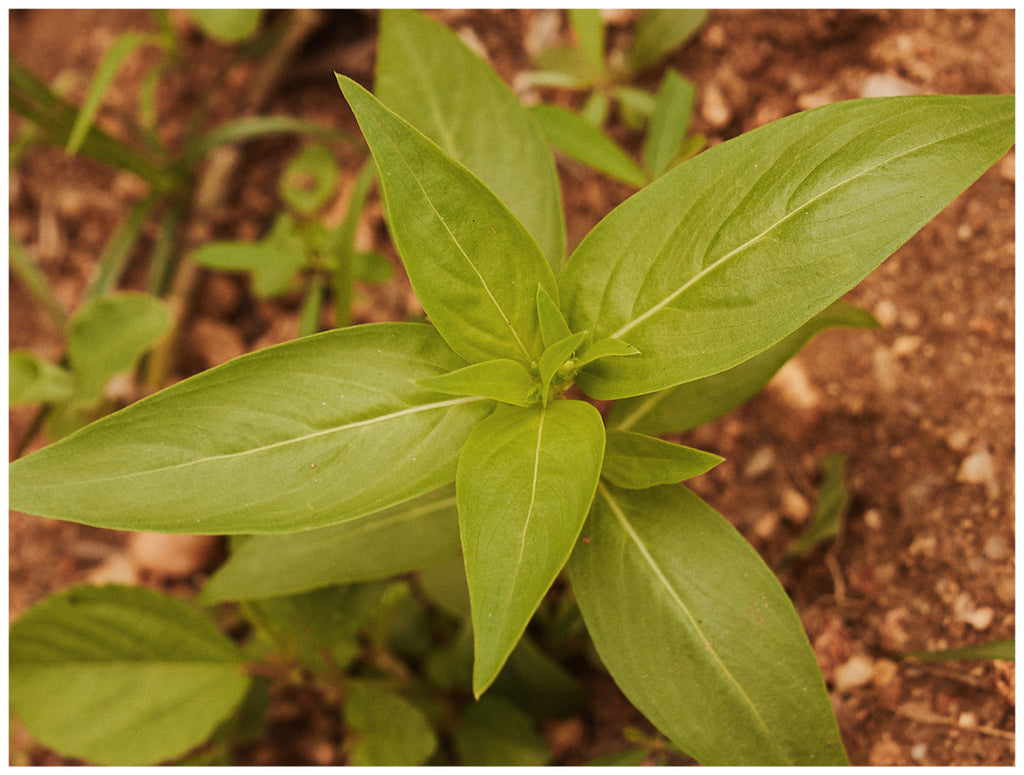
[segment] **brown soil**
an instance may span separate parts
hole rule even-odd
[[[1014,761],[1014,667],[1010,662],[897,662],[900,653],[965,646],[1014,636],[1014,152],[1003,160],[847,297],[884,323],[882,331],[833,331],[815,340],[755,400],[681,440],[727,457],[727,461],[693,486],[738,527],[771,564],[779,559],[802,527],[815,500],[822,456],[845,451],[851,504],[840,539],[796,563],[780,576],[797,605],[824,673],[851,761],[861,765],[1011,765]],[[829,11],[714,11],[698,37],[671,62],[698,86],[699,100],[693,127],[715,143],[790,113],[832,101],[884,93],[1013,93],[1014,89],[1014,11]],[[80,159],[66,160],[61,149],[33,147],[10,175],[10,230],[34,254],[66,305],[74,307],[108,237],[142,189],[132,177]],[[85,579],[139,578],[121,534],[12,514],[10,522],[10,615],[12,620],[49,593]],[[273,304],[254,300],[243,281],[204,273],[199,279],[175,373],[180,378],[234,355],[294,336],[297,317],[295,299]],[[354,127],[330,73],[337,69],[370,84],[375,20],[371,12],[331,12],[274,95],[267,112],[294,114],[335,126]],[[121,30],[148,28],[145,12],[11,11],[11,51],[48,83],[59,76],[77,102],[104,50]],[[277,208],[275,178],[296,143],[279,140],[248,144],[229,206],[199,215],[199,236],[257,237]],[[446,11],[435,14],[483,51],[508,83],[530,65],[524,41],[543,24],[545,11]],[[593,700],[583,716],[547,729],[561,762],[576,763],[624,747],[620,728],[639,719],[608,681],[594,676]],[[322,706],[283,698],[275,716],[292,720],[252,763],[325,763],[323,736],[338,730],[316,718]],[[560,163],[571,245],[631,191],[565,160]],[[191,77],[172,79],[161,99],[168,138],[185,131],[177,117],[203,92],[204,80],[224,59],[225,49],[194,36],[187,42]],[[62,338],[16,282],[10,284],[10,344],[59,359]],[[356,322],[398,318],[418,310],[401,275],[383,287],[363,289],[355,308]],[[148,55],[139,55],[119,78],[101,120],[116,131],[116,109],[129,110]],[[244,93],[252,67],[234,69],[213,107],[215,117],[229,117]],[[60,764],[16,726],[11,748],[13,763]],[[30,409],[10,413],[12,455],[35,417]],[[378,207],[371,209],[363,240],[386,250]],[[629,36],[628,18],[613,25],[613,40]],[[138,255],[129,278],[144,277],[145,255]],[[204,577],[197,573],[177,590],[197,589]],[[614,128],[616,138],[637,148],[636,137]],[[661,76],[654,70],[642,82],[652,88]],[[295,747],[296,724],[306,730]]]

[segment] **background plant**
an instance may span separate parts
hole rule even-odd
[[[544,339],[544,331],[545,319],[547,322],[549,332],[556,334],[561,333],[559,326],[559,320],[557,314],[552,314],[552,308],[549,302],[551,301],[550,296],[548,298],[548,302],[542,301],[545,297],[542,295],[538,295],[537,309],[539,316],[541,332],[541,338]],[[546,387],[550,384],[547,378],[542,378],[540,381],[542,387]],[[564,403],[573,403],[571,402],[563,402],[561,403],[556,400],[551,401],[550,405],[555,406],[564,405]],[[623,356],[620,352],[619,357],[624,360],[628,360],[637,357],[636,355],[628,356]],[[550,366],[545,370],[549,372],[548,376],[552,379],[556,376],[556,373],[552,373],[551,374],[552,370]],[[558,366],[558,359],[549,358],[549,363],[553,363]],[[352,87],[350,85],[350,98],[352,94],[359,94],[358,92],[352,91]],[[504,393],[505,398],[514,394],[512,393],[513,392],[508,392]],[[548,397],[546,391],[542,397],[542,404],[544,399]],[[525,396],[526,400],[531,397],[528,391]],[[559,340],[554,342],[554,344],[560,344],[563,340]],[[450,381],[447,385],[448,388],[452,388],[452,384]],[[506,411],[504,417],[510,417],[509,413]],[[519,400],[523,400],[523,395],[518,395]],[[439,386],[437,382],[433,383],[435,387]],[[611,478],[611,476],[606,473],[607,478]],[[559,311],[555,308],[554,312],[556,313]],[[582,343],[581,341],[576,343],[577,345]],[[554,350],[551,352],[558,352],[558,350]],[[592,361],[595,363],[599,363],[599,361]],[[556,372],[557,372],[557,368],[552,371]],[[543,366],[542,363],[537,366]],[[628,476],[628,473],[622,475]],[[572,337],[571,333],[568,337]],[[608,438],[611,439],[611,434]],[[544,360],[542,356],[541,361]],[[619,456],[612,456],[613,458]],[[548,344],[545,341],[544,344]],[[547,312],[544,311],[546,308]],[[570,263],[570,268],[572,265]],[[540,374],[537,375],[540,377]],[[465,378],[465,375],[462,376]],[[397,219],[393,219],[393,221]],[[563,343],[563,347],[565,346]],[[364,107],[365,110],[365,104]]]

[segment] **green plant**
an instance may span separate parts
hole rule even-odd
[[[613,48],[606,57],[606,32],[599,10],[573,9],[566,11],[577,45],[550,49],[538,55],[535,62],[542,69],[529,75],[532,84],[590,92],[579,113],[543,103],[530,108],[549,142],[560,151],[612,177],[639,188],[703,148],[704,137],[688,135],[695,94],[694,85],[673,69],[667,68],[655,95],[632,84],[640,74],[691,39],[702,24],[707,11],[688,9],[649,9],[640,13],[629,49]],[[621,118],[632,130],[646,129],[639,166],[601,130],[609,116],[612,104],[617,104]]]
[[[532,617],[564,568],[598,655],[628,698],[679,748],[705,764],[842,764],[846,758],[822,678],[793,606],[773,574],[729,523],[679,482],[711,468],[720,458],[648,435],[719,415],[756,390],[816,329],[859,319],[836,301],[1001,157],[1013,143],[1013,97],[917,97],[852,101],[798,114],[721,144],[662,176],[604,218],[562,264],[563,237],[553,165],[535,126],[507,89],[447,31],[405,11],[384,14],[376,97],[343,75],[337,78],[374,155],[393,238],[431,324],[383,323],[327,332],[249,354],[160,392],[10,466],[10,506],[23,511],[117,529],[264,535],[242,538],[202,594],[207,602],[260,599],[386,578],[462,555],[472,635],[470,729],[515,728],[495,691]],[[154,641],[152,661],[168,659],[162,621],[175,618],[179,639],[203,628],[180,613],[146,618],[133,601],[78,628],[60,628],[83,607],[49,602],[27,615],[12,631],[13,708],[43,740],[77,755],[52,729],[62,706],[76,713],[99,677],[127,668],[122,650],[94,648],[137,607],[140,642]],[[196,664],[223,683],[203,727],[239,706],[250,685],[210,633]],[[360,688],[346,718],[368,751],[382,718],[412,717],[413,698],[383,700]],[[501,124],[502,132],[451,107],[459,96]],[[303,620],[315,630],[330,623],[322,609]],[[605,418],[588,399],[620,401]],[[419,99],[439,108],[407,121]],[[71,674],[81,676],[77,691],[55,692]],[[133,741],[161,736],[131,727]],[[381,615],[403,608],[401,591]],[[464,737],[459,754],[478,750]]]

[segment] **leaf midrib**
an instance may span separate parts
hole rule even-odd
[[[900,154],[892,156],[853,175],[838,182],[786,214],[770,225],[762,232],[718,259],[704,268],[676,290],[618,329],[609,338],[620,338],[655,315],[700,281],[732,258],[768,236],[773,231],[801,212],[835,191],[854,182],[858,179],[894,162],[917,153],[925,149],[977,131],[997,122],[993,121],[988,124],[976,126],[970,129],[921,144]]]

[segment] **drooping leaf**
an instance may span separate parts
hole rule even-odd
[[[119,292],[108,296],[92,298],[85,302],[70,319],[67,330],[68,359],[77,379],[81,397],[85,400],[97,400],[104,386],[113,376],[130,371],[141,356],[162,338],[172,322],[172,316],[166,303],[156,297],[130,292]]]
[[[73,396],[75,388],[73,377],[65,370],[59,366],[49,362],[26,350],[16,350],[9,353],[9,405],[14,406],[35,403],[64,402]]]
[[[554,105],[540,104],[531,107],[530,112],[537,121],[549,143],[567,155],[615,179],[636,187],[643,186],[646,181],[645,175],[621,148],[599,129],[571,111]]]
[[[399,694],[379,686],[356,683],[349,685],[343,711],[345,721],[350,731],[357,735],[349,753],[349,765],[354,766],[416,766],[424,764],[437,748],[437,740],[428,720],[418,708]]]
[[[492,402],[471,398],[455,398],[417,388],[411,380],[443,373],[463,365],[431,327],[412,323],[381,323],[327,332],[246,355],[172,386],[10,465],[10,507],[27,512],[111,528],[194,533],[280,533],[325,526],[371,513],[433,490],[454,478],[458,453],[471,428],[494,407]]]
[[[13,624],[10,634],[10,699],[13,709],[37,739],[63,755],[105,765],[152,765],[181,755],[205,740],[243,701],[250,680],[243,672],[242,657],[231,641],[219,633],[211,621],[186,602],[139,587],[76,587],[38,604]]]
[[[203,8],[205,9],[190,9],[189,13],[200,27],[204,33],[224,43],[237,43],[253,35],[258,27],[264,12],[264,9],[243,9],[239,8],[223,9]]]
[[[614,485],[626,489],[641,489],[666,484],[673,484],[706,472],[724,460],[716,455],[642,434],[612,429],[608,430],[602,476]]]
[[[593,330],[595,338],[623,338],[641,351],[630,359],[605,359],[581,371],[577,382],[592,398],[611,399],[647,393],[720,372],[752,357],[786,336],[862,279],[1005,153],[1014,140],[1014,98],[1010,96],[918,96],[853,100],[794,115],[755,130],[701,153],[647,186],[606,217],[580,244],[560,278],[560,303],[572,330]]]
[[[282,175],[279,186],[282,199],[285,203],[301,214],[311,216],[325,205],[337,186],[338,174],[337,161],[331,152],[322,145],[313,145],[302,150],[288,165]]]
[[[848,493],[844,478],[846,455],[842,453],[833,453],[825,457],[822,462],[823,478],[819,489],[818,500],[812,519],[808,527],[787,553],[783,561],[784,566],[816,544],[836,537],[841,531],[843,518],[848,504]]]
[[[648,395],[624,399],[616,402],[608,416],[609,427],[652,434],[662,434],[684,432],[713,420],[743,403],[759,391],[775,373],[818,333],[832,326],[860,328],[878,327],[878,322],[868,313],[840,300],[820,312],[791,334],[761,353],[726,371]]]
[[[413,11],[393,8],[381,12],[375,92],[381,100],[484,182],[506,205],[533,236],[556,274],[565,260],[565,233],[558,176],[553,159],[539,131],[516,96],[485,62],[467,48],[451,30]]]
[[[705,765],[846,764],[846,758],[822,677],[798,617],[781,585],[746,541],[719,514],[678,484],[641,490],[624,490],[602,484],[584,531],[568,564],[572,586],[598,653],[625,695],[674,743]]]
[[[693,84],[678,74],[675,70],[669,69],[666,73],[659,88],[649,130],[643,148],[643,162],[651,178],[656,178],[666,171],[679,152],[688,130],[692,113],[695,91]]]
[[[551,755],[544,740],[537,731],[533,719],[511,702],[503,698],[489,695],[464,707],[461,716],[461,722],[454,732],[454,744],[459,763],[464,766],[537,767],[547,763]]]
[[[328,586],[383,579],[429,566],[449,556],[458,556],[460,551],[454,485],[448,486],[384,510],[328,527],[282,535],[252,536],[233,542],[230,557],[212,576],[202,591],[201,598],[206,603],[263,598],[294,594]]]
[[[417,384],[427,389],[453,395],[472,396],[481,396],[517,406],[526,406],[537,401],[531,399],[531,394],[536,394],[537,383],[522,363],[508,359],[498,359],[475,363],[444,375],[418,380]]]
[[[535,241],[502,202],[476,177],[355,82],[340,75],[337,79],[362,129],[376,161],[388,211],[390,229],[418,297],[431,320],[452,349],[470,361],[508,358],[528,363],[538,357],[543,350],[536,310],[537,286],[557,295],[554,277]]]
[[[472,604],[472,615],[475,644],[474,692],[478,697],[494,680],[566,559],[581,528],[594,493],[604,449],[604,428],[599,412],[590,404],[578,401],[556,400],[547,405],[528,408],[502,407],[478,425],[470,435],[461,454],[457,478],[457,495],[461,537]]]
[[[704,21],[707,10],[658,8],[644,10],[636,26],[634,41],[628,53],[629,64],[636,72],[647,68],[682,45],[694,35]]]

